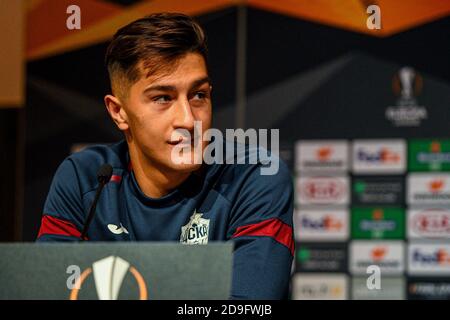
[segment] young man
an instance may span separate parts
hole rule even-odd
[[[292,189],[290,172],[282,162],[276,175],[261,175],[262,164],[231,164],[223,163],[207,164],[197,161],[174,161],[174,148],[182,147],[184,158],[194,159],[195,150],[205,151],[208,141],[193,141],[184,133],[195,134],[194,122],[200,123],[204,132],[211,127],[211,84],[208,76],[205,35],[200,26],[189,17],[181,14],[152,14],[118,30],[107,50],[106,59],[112,90],[104,99],[109,114],[126,139],[112,146],[95,146],[70,156],[63,161],[55,175],[44,208],[38,241],[78,241],[98,185],[96,174],[99,167],[108,162],[113,168],[113,175],[101,194],[87,237],[88,241],[177,241],[187,244],[205,244],[212,241],[234,241],[235,248],[231,299],[275,299],[286,298],[294,249],[292,226]],[[247,148],[246,153],[235,155],[247,159],[254,150]]]

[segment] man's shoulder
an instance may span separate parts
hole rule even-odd
[[[240,146],[241,150],[235,155],[233,163],[227,162],[219,166],[224,170],[215,189],[230,204],[229,213],[229,237],[236,233],[237,228],[251,225],[270,228],[283,223],[289,226],[292,225],[293,182],[292,175],[287,165],[277,154],[278,152],[271,152],[259,146],[251,145]]]
[[[101,145],[92,145],[85,148],[78,152],[72,154],[64,160],[59,169],[64,171],[71,170],[78,180],[83,192],[96,188],[97,184],[97,172],[103,164],[110,164],[113,168],[113,174],[119,174],[128,167],[128,163],[127,146],[125,141],[121,141],[117,143]]]
[[[84,166],[95,170],[99,168],[102,164],[108,163],[114,168],[121,169],[125,166],[128,160],[127,157],[127,147],[126,142],[122,140],[122,141],[112,144],[105,144],[91,145],[85,148],[78,152],[74,153],[67,157],[67,159],[75,163],[73,164]]]
[[[231,163],[232,170],[236,172],[238,175],[242,175],[252,180],[262,180],[273,181],[270,183],[276,183],[280,181],[280,179],[286,179],[291,180],[291,174],[285,162],[281,159],[277,153],[273,151],[260,146],[236,143],[234,144],[235,150],[234,160],[228,153],[226,159],[226,163]]]
[[[223,174],[220,175],[219,189],[226,198],[233,199],[243,193],[247,189],[251,189],[256,192],[263,191],[268,191],[276,189],[284,189],[288,192],[291,192],[292,179],[292,175],[287,165],[275,152],[271,152],[264,148],[259,146],[238,144],[234,144],[235,150],[235,155],[227,154],[225,158],[224,164],[215,167],[223,169]]]

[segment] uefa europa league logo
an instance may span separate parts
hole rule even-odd
[[[420,75],[411,67],[405,66],[407,67],[402,67],[394,77],[393,82],[393,89],[396,94],[399,95],[399,105],[412,105],[416,104],[415,98],[420,92],[422,88],[422,79]]]
[[[389,106],[385,111],[385,116],[395,127],[415,127],[420,126],[422,121],[428,119],[428,112],[425,106],[418,105],[416,98],[421,92],[423,85],[423,80],[421,76],[413,67],[405,66],[395,73],[392,80],[392,88],[395,95],[398,96],[397,102],[395,106]]]
[[[134,267],[127,261],[117,256],[110,256],[93,263],[92,267],[85,269],[77,280],[70,293],[69,300],[78,300],[79,293],[85,280],[93,274],[97,296],[101,300],[117,300],[119,297],[119,293],[126,275],[130,274],[137,284],[138,294],[140,300],[148,300],[148,290],[144,279],[137,269]]]
[[[413,97],[413,82],[415,78],[415,72],[413,68],[409,67],[403,67],[399,72],[399,78],[401,86],[401,95],[402,99],[412,99]]]

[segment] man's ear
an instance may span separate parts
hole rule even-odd
[[[106,95],[104,98],[104,102],[109,114],[119,129],[123,131],[128,130],[129,127],[128,122],[128,118],[126,112],[123,107],[122,103],[118,98],[113,95]]]

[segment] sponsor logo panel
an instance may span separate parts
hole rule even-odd
[[[357,174],[377,174],[382,173],[387,174],[404,173],[406,166],[406,144],[404,140],[355,140],[353,144],[352,156],[353,172]]]
[[[401,277],[385,277],[381,276],[381,287],[378,291],[378,289],[369,290],[367,286],[367,277],[354,277],[352,280],[351,293],[352,291],[352,299],[357,300],[405,300],[405,278]]]
[[[411,239],[429,238],[430,239],[450,239],[450,210],[443,208],[433,208],[429,209],[423,209],[419,210],[415,209],[408,210],[408,237]]]
[[[420,278],[414,277],[412,278],[408,278],[407,291],[407,298],[410,300],[450,300],[450,278]]]
[[[450,243],[410,243],[408,253],[408,272],[412,275],[450,275]]]
[[[344,140],[309,140],[307,141],[298,141],[296,144],[296,172],[300,171],[333,172],[337,171],[342,172],[347,171],[349,167],[349,151],[348,142]]]
[[[386,208],[370,207],[356,207],[351,209],[351,222],[352,238],[357,239],[403,239],[405,236],[405,213],[403,208],[391,207]]]
[[[295,236],[297,240],[308,241],[345,241],[349,235],[349,214],[347,210],[340,209],[332,210],[334,209],[313,210],[301,209],[295,211],[294,222]]]
[[[349,180],[348,176],[344,176],[334,177],[330,176],[326,177],[310,176],[299,176],[296,181],[296,201],[298,205],[347,205],[349,202]]]
[[[407,204],[412,205],[426,206],[435,205],[450,205],[450,174],[440,173],[442,174],[432,174],[414,173],[407,176]]]
[[[293,278],[292,300],[344,300],[348,298],[348,276],[341,274],[308,274],[296,273]]]
[[[419,139],[421,140],[411,140],[408,144],[408,167],[409,171],[450,171],[450,140],[446,139],[446,140],[437,139],[433,140]]]
[[[348,264],[347,245],[344,243],[296,243],[296,270],[300,272],[346,272],[348,268]]]
[[[404,245],[403,241],[365,241],[361,240],[359,241],[354,241],[350,243],[350,270],[352,274],[359,275],[365,275],[368,266],[375,265],[380,267],[382,275],[390,275],[401,274],[404,270]]]
[[[372,176],[362,177],[356,176],[352,182],[352,204],[357,206],[360,205],[381,205],[400,206],[404,205],[404,199],[405,195],[403,177],[378,177]]]

